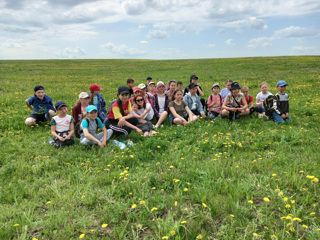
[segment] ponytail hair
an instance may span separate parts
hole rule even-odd
[[[124,110],[122,105],[122,101],[120,99],[118,94],[118,96],[117,102],[121,115],[124,116],[125,116]]]

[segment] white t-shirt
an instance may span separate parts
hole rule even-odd
[[[150,121],[153,119],[154,113],[154,112],[150,103],[146,103],[146,109],[142,109],[138,109],[137,114],[139,115],[143,114],[146,110],[147,109],[151,109],[150,110],[142,119],[144,119]]]
[[[258,103],[263,103],[266,98],[270,95],[272,95],[272,93],[268,92],[266,93],[268,94],[264,94],[261,92],[257,94],[256,99],[260,102]]]
[[[56,131],[59,132],[69,131],[70,129],[70,125],[72,121],[73,123],[73,119],[71,115],[67,115],[66,117],[62,118],[61,118],[58,116],[53,117],[53,119],[55,123],[56,127]]]
[[[165,103],[165,96],[163,97],[158,96],[159,111],[159,115],[160,114],[164,111]]]

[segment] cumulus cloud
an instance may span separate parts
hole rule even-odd
[[[127,15],[140,15],[144,13],[147,9],[143,1],[137,0],[127,0],[122,2],[122,6],[124,10]]]
[[[72,59],[79,58],[85,55],[86,55],[86,53],[84,49],[78,47],[74,48],[69,48],[69,47],[57,52],[56,55],[57,57],[62,58],[67,58]]]
[[[291,38],[301,39],[310,38],[315,38],[320,37],[320,31],[314,29],[296,26],[291,26],[289,27],[275,31],[274,35],[273,36],[274,39]]]
[[[128,47],[127,45],[116,45],[113,43],[109,42],[101,46],[102,49],[108,53],[106,54],[114,54],[117,56],[132,56],[144,54],[145,52],[138,49]]]
[[[232,45],[234,42],[234,40],[233,39],[229,39],[224,42],[228,45]]]
[[[150,38],[163,39],[169,37],[169,34],[165,31],[159,30],[155,30],[153,31],[149,31],[149,33],[147,35],[148,38]]]
[[[255,38],[250,40],[248,44],[249,49],[250,48],[265,47],[271,46],[271,43],[272,39],[270,38],[263,37],[261,38]]]
[[[246,27],[250,29],[260,30],[261,29],[265,29],[269,27],[264,23],[264,21],[255,17],[250,17],[248,18],[236,21],[230,22],[228,22],[222,25],[225,27],[232,28],[236,28],[241,29],[242,27]]]
[[[208,44],[207,47],[212,48],[216,46],[215,44]]]
[[[139,42],[142,44],[148,44],[148,41],[145,41],[143,40]]]

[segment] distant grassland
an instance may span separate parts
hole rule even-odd
[[[0,168],[0,239],[117,239],[320,239],[319,182],[320,175],[319,132],[319,116],[320,56],[305,56],[301,57],[278,57],[178,60],[56,60],[0,61],[0,143],[1,149]],[[249,93],[255,98],[261,82],[269,82],[269,92],[276,93],[276,82],[282,79],[288,83],[287,92],[290,97],[290,114],[294,121],[280,125],[255,117],[248,117],[235,122],[224,120],[213,122],[203,119],[186,127],[165,126],[156,137],[143,138],[134,133],[129,136],[136,146],[122,151],[108,143],[105,149],[82,147],[77,140],[74,146],[57,150],[48,145],[50,127],[46,124],[31,128],[25,127],[24,120],[30,113],[23,100],[33,95],[34,85],[42,84],[46,92],[55,102],[62,100],[67,103],[71,112],[80,92],[86,91],[93,82],[104,88],[102,92],[108,106],[116,98],[117,88],[121,85],[126,85],[126,78],[133,78],[136,85],[146,81],[146,76],[152,76],[154,81],[168,81],[172,79],[183,82],[186,87],[192,74],[196,74],[207,99],[211,91],[212,84],[218,82],[223,89],[225,80],[229,78],[249,87]]]

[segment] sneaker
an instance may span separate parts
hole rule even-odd
[[[53,137],[52,139],[51,137],[48,141],[50,145],[53,145],[54,141]]]
[[[158,126],[157,124],[153,126],[155,129],[159,128],[159,124]]]
[[[263,118],[264,116],[264,114],[263,113],[259,113],[258,116],[258,118]]]

